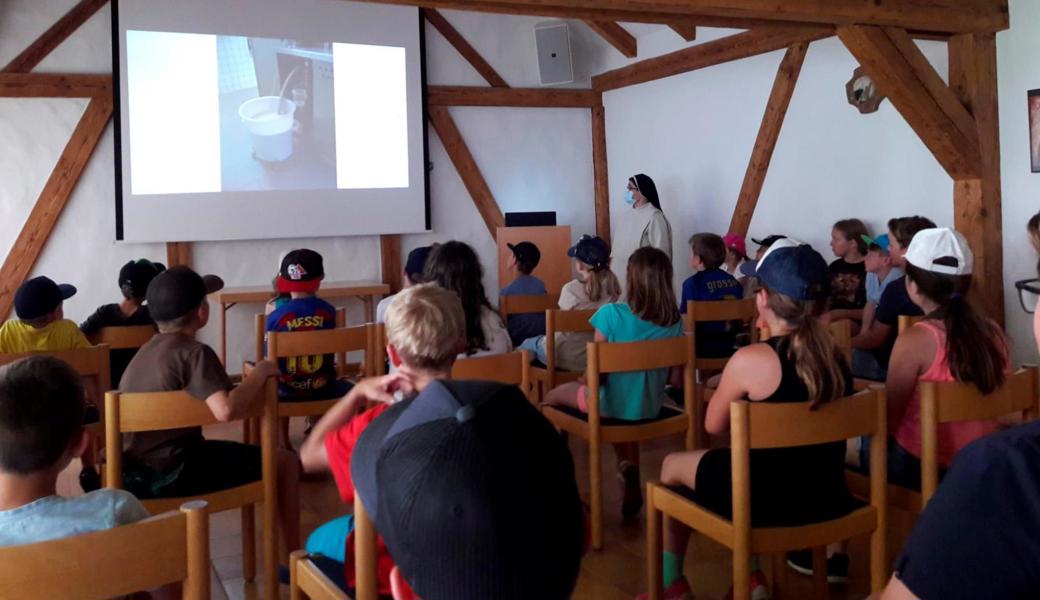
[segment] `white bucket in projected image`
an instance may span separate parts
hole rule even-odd
[[[261,96],[247,101],[240,105],[238,112],[243,123],[252,136],[254,155],[259,160],[270,162],[284,161],[293,154],[293,128],[295,105],[292,101],[275,96]],[[278,111],[279,101],[285,109],[281,115]]]

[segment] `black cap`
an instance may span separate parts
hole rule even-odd
[[[752,241],[760,246],[767,248],[773,245],[777,240],[784,239],[788,236],[782,235],[773,234],[765,237],[760,240],[758,239],[752,238]]]
[[[24,282],[17,290],[14,301],[17,318],[28,320],[36,319],[54,311],[64,300],[73,296],[77,291],[75,287],[69,284],[58,284],[46,276],[38,276]]]
[[[540,260],[540,251],[536,245],[529,241],[522,241],[516,244],[506,244],[513,253],[518,263],[527,265],[532,269],[537,266]]]
[[[584,539],[582,511],[570,451],[553,426],[529,403],[517,388],[489,381],[435,381],[429,384],[416,398],[394,405],[365,429],[356,445],[350,465],[354,485],[397,565],[415,592],[425,600],[561,600],[570,598],[578,575]]]
[[[568,256],[577,259],[582,262],[595,268],[604,268],[609,265],[610,257],[610,250],[608,244],[601,238],[597,236],[583,235],[574,246],[568,249]]]
[[[405,266],[404,271],[413,282],[419,281],[423,273],[426,261],[432,249],[432,246],[422,246],[411,250],[408,255]]]
[[[132,298],[145,298],[148,286],[155,276],[167,269],[163,264],[144,259],[127,262],[119,271],[119,284],[120,288],[128,287]]]
[[[148,288],[146,297],[150,315],[157,323],[175,320],[198,308],[208,295],[223,288],[224,282],[218,277],[214,275],[201,276],[190,268],[183,266],[175,266],[161,273],[154,278]]]
[[[318,252],[308,249],[295,249],[286,254],[281,263],[277,285],[277,290],[282,293],[299,292],[313,292],[317,290],[324,275],[323,258]]]

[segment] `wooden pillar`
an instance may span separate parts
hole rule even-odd
[[[594,179],[596,234],[609,243],[611,238],[610,225],[609,188],[607,160],[605,116],[604,106],[600,105],[592,108],[592,140]]]
[[[397,293],[402,288],[402,270],[401,239],[401,235],[380,235],[381,264],[382,281],[390,286],[390,293]]]
[[[802,42],[791,46],[787,51],[779,67],[747,169],[738,200],[733,213],[728,231],[745,237],[759,198],[778,139],[808,47],[808,42]]]
[[[951,88],[972,115],[978,135],[981,160],[979,178],[956,179],[954,187],[955,228],[968,238],[975,257],[975,301],[1003,326],[1005,314],[1003,269],[1002,198],[1001,193],[996,44],[994,33],[955,35],[949,42],[949,78]]]
[[[191,267],[191,242],[166,242],[167,262],[167,267],[180,266],[184,266]]]

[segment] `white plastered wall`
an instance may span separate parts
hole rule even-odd
[[[844,86],[856,63],[834,39],[812,44],[751,228],[752,235],[781,232],[801,237],[825,252],[831,222],[855,215],[880,228],[889,216],[919,213],[952,225],[952,183],[889,103],[875,115],[861,116],[844,101]],[[629,175],[643,171],[655,178],[673,226],[677,257],[685,256],[685,240],[696,231],[723,231],[729,220],[781,52],[609,93],[605,96],[612,219],[623,217],[623,183]],[[452,108],[452,114],[503,211],[557,210],[559,223],[571,225],[576,234],[594,230],[589,112],[578,109]],[[112,127],[108,128],[33,272],[76,284],[81,292],[66,304],[67,316],[79,321],[98,305],[118,299],[114,275],[121,264],[132,258],[166,259],[162,244],[114,244]],[[1024,221],[1040,207],[1040,175],[1028,174],[1024,90],[1040,86],[1040,6],[1032,0],[1011,0],[1013,29],[999,35],[1006,281],[1027,277],[1036,263],[1023,233]],[[80,100],[0,100],[0,254],[10,248],[86,103]],[[221,274],[230,286],[269,282],[281,251],[304,244],[325,254],[328,279],[377,279],[380,274],[378,238],[366,237],[192,244],[193,262],[197,270]],[[403,250],[453,237],[474,245],[486,268],[495,265],[495,246],[435,133],[430,132],[432,233],[403,236]],[[537,86],[533,25],[548,19],[444,11],[445,15],[513,87]],[[9,0],[0,5],[0,64],[5,64],[73,5],[75,0]],[[110,72],[110,13],[106,6],[36,69],[57,72]],[[428,83],[436,85],[485,85],[437,32],[427,26]],[[580,24],[572,27],[578,86],[587,84],[589,74],[629,63]],[[231,368],[251,353],[251,316],[260,306],[232,308],[229,326]],[[640,59],[683,47],[683,43],[671,30],[638,26]],[[1022,360],[1035,356],[1027,343],[1028,325],[1008,284],[1008,323]],[[945,47],[929,42],[923,49],[941,72],[945,72]],[[492,296],[498,285],[497,272],[485,273],[485,285]],[[729,32],[700,29],[697,44]],[[206,342],[217,342],[215,321],[201,335]],[[351,321],[360,321],[360,307],[349,303]],[[679,261],[677,280],[690,271]]]

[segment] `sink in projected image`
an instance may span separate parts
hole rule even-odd
[[[238,113],[242,122],[251,135],[255,159],[267,162],[280,162],[289,158],[293,152],[293,128],[296,105],[292,101],[276,96],[263,96],[247,100],[239,106]],[[283,112],[279,115],[279,105],[281,105]]]

